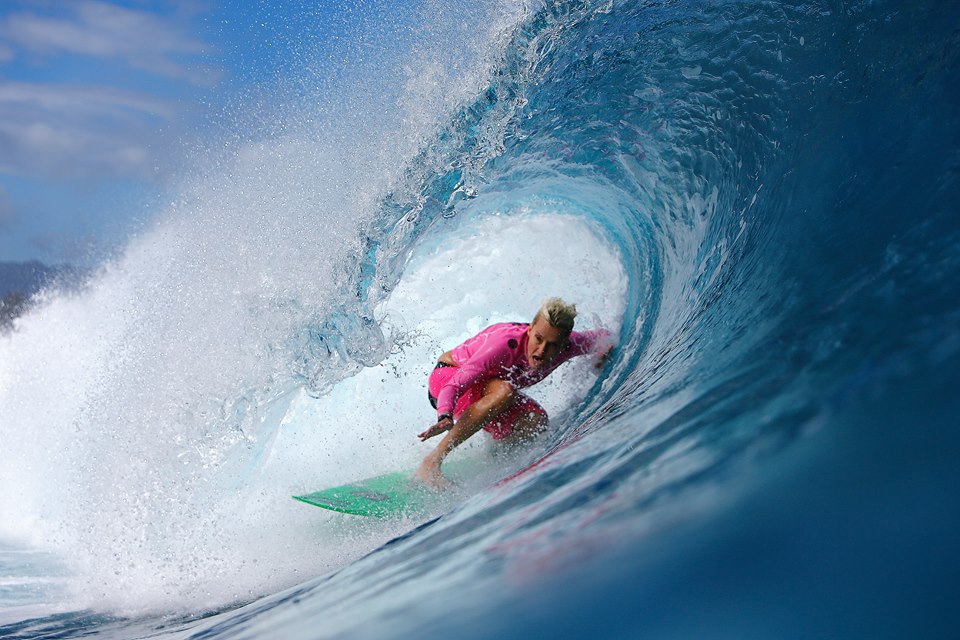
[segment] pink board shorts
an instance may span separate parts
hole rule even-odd
[[[517,421],[526,414],[538,413],[546,416],[547,412],[536,402],[527,396],[518,392],[516,401],[483,427],[495,440],[502,440],[511,436]],[[458,369],[452,366],[438,366],[431,373],[428,386],[431,403],[436,407],[436,398],[447,381],[457,373]],[[455,405],[453,414],[456,420],[472,404],[482,397],[485,380],[470,387],[458,399]]]

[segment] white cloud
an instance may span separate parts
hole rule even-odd
[[[150,181],[173,167],[175,146],[194,109],[220,79],[216,48],[204,41],[195,27],[216,8],[200,0],[0,0],[0,253],[51,260],[90,260],[97,246],[111,242],[97,236],[110,236],[129,211],[123,204],[92,200],[94,194],[107,194],[123,180]],[[6,184],[19,184],[15,203],[2,184],[10,175],[27,178]]]
[[[133,10],[94,0],[65,3],[66,14],[59,16],[40,15],[23,12],[9,15],[0,22],[0,37],[16,49],[44,55],[75,54],[118,61],[137,69],[203,86],[215,84],[219,79],[219,72],[212,67],[196,64],[197,60],[212,53],[213,47],[190,35],[183,26],[172,20],[144,11]],[[4,54],[0,49],[0,63]]]
[[[0,82],[0,109],[6,110],[11,107],[20,106],[27,108],[32,112],[40,111],[55,115],[74,118],[95,117],[121,118],[135,114],[143,114],[166,118],[172,117],[176,111],[170,101],[148,94],[109,87],[74,86],[59,84],[50,85],[16,82]]]
[[[0,172],[45,176],[49,178],[102,177],[143,177],[149,175],[155,145],[159,144],[159,129],[177,116],[173,104],[156,96],[107,87],[81,87],[8,82],[0,84]]]
[[[197,16],[180,10],[171,15],[159,15],[137,8],[126,8],[98,0],[80,0],[73,2],[43,4],[45,12],[23,9],[0,16],[0,62],[14,73],[0,75],[0,172],[48,179],[149,177],[158,163],[186,105],[185,96],[196,95],[196,87],[212,84],[220,75],[202,65],[213,48],[190,33],[188,26]],[[82,85],[76,77],[129,78],[128,68],[139,70],[138,87]],[[61,79],[36,82],[25,80],[33,69],[43,69],[45,77]]]

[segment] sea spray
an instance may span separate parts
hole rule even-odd
[[[390,528],[319,544],[311,525],[317,515],[295,509],[289,498],[293,478],[257,485],[258,464],[269,458],[283,419],[299,388],[321,397],[340,380],[382,360],[390,350],[368,303],[358,297],[359,265],[366,251],[365,229],[385,194],[410,178],[403,167],[453,107],[482,84],[498,54],[499,36],[524,10],[510,3],[464,5],[484,27],[476,30],[440,11],[370,51],[364,30],[343,47],[339,73],[324,76],[323,62],[335,54],[302,52],[306,64],[299,83],[280,82],[269,107],[236,101],[185,161],[195,168],[174,179],[151,224],[94,275],[79,293],[52,295],[20,321],[18,331],[0,338],[0,437],[4,445],[2,534],[54,551],[72,566],[79,602],[101,609],[127,611],[187,608],[198,610],[244,600],[345,562],[389,537]],[[336,454],[315,464],[339,469]],[[348,55],[360,43],[364,56]],[[461,46],[436,49],[455,39]]]

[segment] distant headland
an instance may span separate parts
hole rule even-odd
[[[81,280],[85,273],[82,269],[69,265],[50,266],[37,261],[27,262],[0,262],[0,331],[10,328],[14,319],[21,315],[29,306],[30,300],[34,295],[50,284],[73,284]]]

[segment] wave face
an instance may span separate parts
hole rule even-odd
[[[11,634],[54,629],[108,635],[190,637],[517,637],[538,636],[721,637],[951,637],[957,632],[947,593],[960,568],[956,500],[960,363],[960,267],[958,74],[960,9],[940,3],[552,2],[508,16],[472,40],[469,72],[422,71],[401,88],[396,122],[358,128],[376,109],[339,121],[330,108],[324,127],[249,145],[226,169],[183,192],[177,207],[76,297],[54,295],[2,342],[0,428],[13,463],[2,469],[4,532],[67,558],[66,587],[85,590],[87,612],[16,623]],[[555,293],[577,300],[583,326],[606,325],[619,333],[619,348],[599,378],[582,362],[533,393],[552,413],[549,437],[522,455],[491,458],[483,445],[463,452],[487,461],[489,474],[424,519],[372,524],[306,509],[286,498],[290,493],[412,465],[426,451],[411,439],[430,419],[422,384],[435,355],[491,322],[526,318],[542,297]],[[254,600],[250,605],[200,621],[191,615]],[[353,104],[348,86],[332,102]]]

